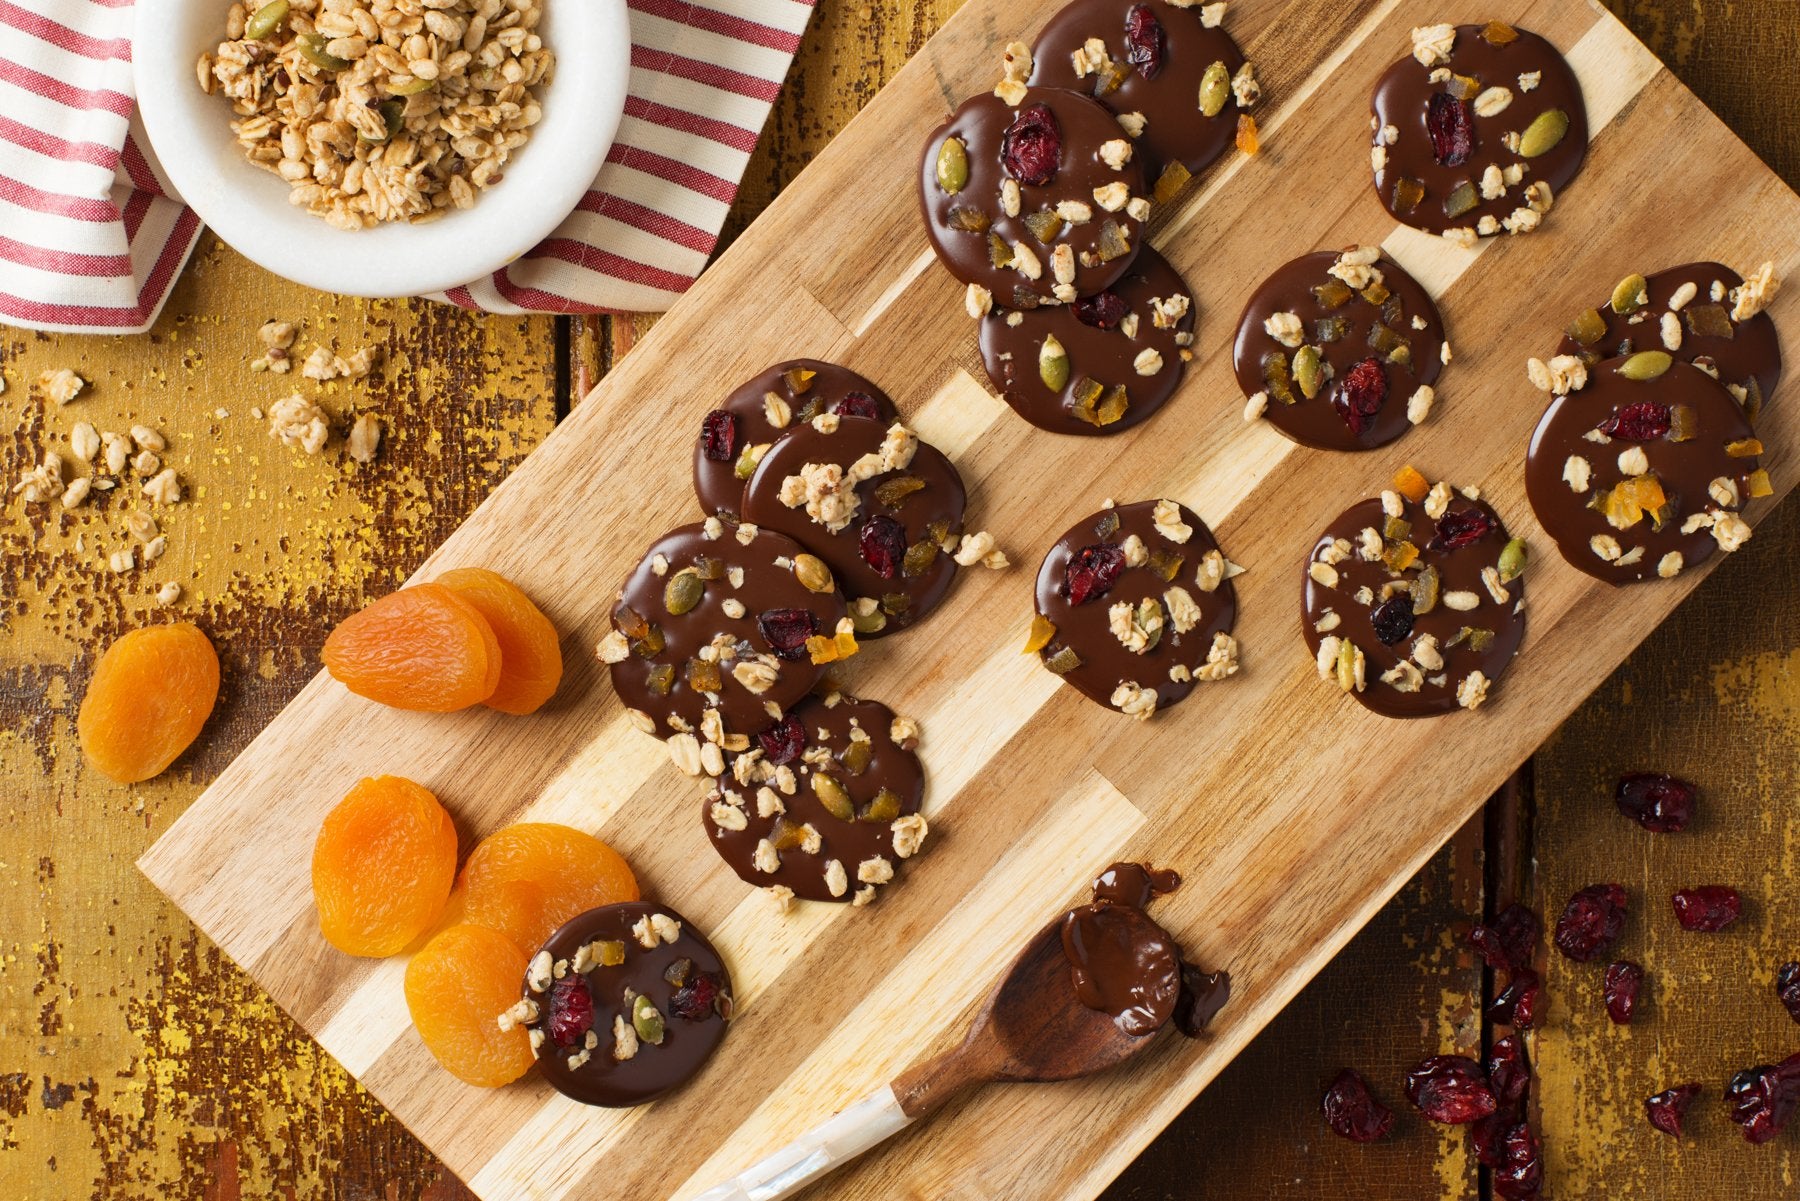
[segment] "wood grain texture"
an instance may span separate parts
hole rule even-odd
[[[644,492],[644,481],[682,477],[686,428],[713,400],[710,386],[787,353],[836,357],[887,385],[923,435],[958,459],[978,516],[1022,562],[1103,496],[1176,495],[1207,518],[1249,573],[1241,581],[1244,675],[1147,727],[1125,724],[1066,692],[1013,650],[1027,614],[1018,577],[966,578],[934,625],[974,650],[980,693],[962,686],[971,664],[917,634],[863,657],[851,683],[923,719],[934,786],[926,808],[948,836],[871,914],[803,913],[782,922],[695,849],[699,833],[667,819],[686,794],[581,657],[557,708],[519,731],[486,714],[434,719],[375,710],[317,679],[142,862],[147,872],[480,1193],[560,1196],[600,1185],[647,1198],[694,1190],[722,1165],[761,1154],[947,1038],[990,974],[944,961],[943,945],[984,966],[1078,893],[1082,879],[1121,851],[1171,862],[1206,881],[1170,899],[1163,913],[1200,959],[1232,969],[1240,996],[1202,1048],[1165,1043],[1105,1081],[987,1091],[836,1180],[833,1195],[1091,1195],[1249,1039],[1700,577],[1617,595],[1541,554],[1531,582],[1532,638],[1499,703],[1451,722],[1394,724],[1350,708],[1318,684],[1290,626],[1298,551],[1347,498],[1372,493],[1400,459],[1314,456],[1237,419],[1221,337],[1244,281],[1296,250],[1377,239],[1438,288],[1460,356],[1439,418],[1408,437],[1403,457],[1483,487],[1516,532],[1536,532],[1515,483],[1537,401],[1519,379],[1522,358],[1538,349],[1520,315],[1574,308],[1654,236],[1671,256],[1800,262],[1799,202],[1609,18],[1567,3],[1528,4],[1518,19],[1571,49],[1597,130],[1585,195],[1656,188],[1691,197],[1709,221],[1672,226],[1668,214],[1565,197],[1546,234],[1464,253],[1373,221],[1366,193],[1346,189],[1340,204],[1300,203],[1286,165],[1359,179],[1368,85],[1423,18],[1475,19],[1475,5],[1238,4],[1237,31],[1269,76],[1268,154],[1227,164],[1163,222],[1155,239],[1193,282],[1204,330],[1193,378],[1150,435],[1127,434],[1098,478],[1083,449],[1030,436],[962,369],[972,351],[953,285],[922,265],[904,157],[891,154],[990,76],[996,26],[1028,36],[1040,14],[1013,0],[966,8],[776,203],[424,569],[475,560],[508,572],[547,605],[577,652],[603,630],[607,590],[652,529],[686,518],[685,496]],[[447,1081],[394,1016],[394,974],[324,952],[292,847],[308,845],[321,812],[361,773],[407,773],[438,790],[476,833],[521,815],[574,821],[613,841],[725,949],[740,973],[744,1013],[701,1088],[624,1116],[580,1113],[532,1086],[475,1096]],[[273,813],[261,804],[299,747],[310,756],[309,792]],[[792,248],[822,229],[855,273],[793,263]],[[1461,770],[1438,791],[1408,787],[1421,757],[1451,753]],[[1764,433],[1779,480],[1796,430],[1777,405]],[[1093,480],[1048,496],[1017,480]],[[1325,730],[1326,755],[1287,754]],[[620,399],[654,392],[667,402],[651,410]],[[1774,316],[1791,331],[1800,309],[1783,303]],[[708,337],[729,318],[735,338]]]

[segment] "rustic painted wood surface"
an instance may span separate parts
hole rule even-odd
[[[325,300],[271,283],[226,253],[208,253],[151,342],[0,337],[0,369],[14,386],[2,402],[21,418],[8,463],[30,444],[31,403],[18,386],[42,367],[85,364],[98,380],[94,411],[165,416],[210,481],[156,578],[182,577],[226,647],[234,685],[202,749],[162,781],[128,791],[97,784],[74,769],[66,741],[91,639],[130,621],[144,606],[97,576],[92,546],[109,522],[90,515],[85,558],[70,550],[79,525],[47,537],[8,508],[6,602],[4,770],[10,792],[1,840],[0,1181],[33,1196],[456,1196],[455,1183],[130,870],[130,861],[305,680],[328,622],[402,576],[547,429],[560,404],[632,344],[627,323],[482,322],[425,306],[342,306],[335,335],[352,347],[375,338],[433,370],[333,393],[328,405],[375,407],[390,423],[389,459],[347,479],[274,450],[244,412],[284,392],[243,372],[255,326],[266,316],[308,316],[333,333]],[[1467,994],[1479,983],[1442,937],[1448,923],[1477,910],[1471,833],[1458,840],[1119,1185],[1122,1196],[1474,1195],[1473,1177],[1453,1146],[1416,1131],[1373,1171],[1320,1133],[1310,1114],[1318,1082],[1344,1061],[1390,1075],[1406,1058],[1405,1035],[1469,1039]],[[1724,715],[1739,736],[1726,745],[1687,735],[1688,754],[1708,749],[1753,783],[1721,805],[1708,860],[1764,870],[1777,888],[1789,866],[1756,850],[1785,845],[1790,768],[1761,750],[1793,735],[1795,703],[1781,620],[1800,607],[1800,583],[1775,569],[1797,523],[1792,513],[1765,526],[1757,542],[1682,610],[1705,639],[1666,629],[1569,728],[1616,744],[1664,728],[1678,741],[1698,716]],[[1777,1],[1729,6],[1619,5],[1792,180],[1800,148],[1778,128],[1796,34]],[[1568,1007],[1569,1044],[1541,1039],[1555,1195],[1609,1196],[1620,1171],[1657,1196],[1665,1147],[1635,1138],[1635,1074],[1592,1060],[1607,1032],[1592,1006]],[[877,55],[858,40],[865,14],[828,6],[803,53],[806,86],[790,93],[749,185],[748,210],[806,159],[951,6],[873,12],[890,48]],[[1639,854],[1595,797],[1587,741],[1565,737],[1545,757],[1540,859],[1557,866],[1557,845],[1585,847],[1548,892],[1615,871],[1621,854]],[[1738,1007],[1721,991],[1722,1027],[1698,1006],[1637,1042],[1677,1064],[1685,1047],[1714,1048],[1709,1074],[1787,1049],[1766,1004]],[[1791,1158],[1774,1147],[1750,1154],[1713,1115],[1688,1183],[1722,1172],[1772,1185]],[[1776,963],[1795,934],[1770,916],[1741,950]],[[1620,713],[1618,689],[1654,649],[1655,669]],[[1756,594],[1763,620],[1750,629],[1733,615],[1742,595]],[[1559,761],[1588,776],[1557,778]]]

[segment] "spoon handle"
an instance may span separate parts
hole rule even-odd
[[[886,1084],[741,1173],[697,1195],[692,1201],[779,1201],[908,1126],[914,1120],[902,1108],[893,1087]]]

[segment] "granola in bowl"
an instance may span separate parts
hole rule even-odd
[[[393,221],[425,222],[474,205],[479,193],[501,181],[505,165],[543,116],[540,94],[554,72],[554,56],[536,31],[543,14],[543,0],[274,0],[256,9],[235,2],[227,11],[225,40],[197,61],[201,89],[231,99],[233,132],[249,160],[290,183],[289,201],[341,229],[358,230]]]

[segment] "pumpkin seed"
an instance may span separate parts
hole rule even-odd
[[[270,36],[287,18],[289,11],[289,0],[271,0],[254,12],[245,25],[244,36],[251,40],[263,40]]]
[[[1161,603],[1153,596],[1139,602],[1137,617],[1138,624],[1149,632],[1145,652],[1152,650],[1159,644],[1164,628],[1161,618]]]
[[[298,36],[295,40],[300,53],[314,65],[324,71],[337,72],[350,68],[353,64],[328,52],[327,48],[328,42],[324,36],[316,32],[310,32]]]
[[[376,144],[382,144],[392,139],[402,127],[406,102],[402,99],[390,98],[379,103],[377,110],[384,120],[384,133],[379,139],[371,138],[366,135],[358,134],[362,141]]]
[[[648,996],[640,994],[633,1003],[632,1024],[640,1041],[654,1045],[660,1045],[664,1039],[665,1029],[663,1017]]]
[[[844,821],[852,821],[855,815],[853,803],[843,785],[833,776],[820,772],[814,772],[811,780],[813,790],[824,808],[834,817]]]
[[[1657,379],[1669,370],[1673,361],[1669,353],[1659,350],[1651,350],[1638,352],[1629,357],[1617,368],[1618,374],[1628,379],[1641,382]]]
[[[1038,362],[1040,378],[1044,385],[1053,392],[1060,392],[1068,383],[1070,376],[1070,361],[1066,351],[1058,339],[1053,334],[1046,335],[1040,347]]]
[[[1634,274],[1626,277],[1615,286],[1610,302],[1610,307],[1618,314],[1630,314],[1647,303],[1647,280],[1640,274]]]
[[[734,477],[741,480],[749,480],[754,473],[763,455],[769,448],[769,444],[753,445],[748,444],[741,450],[733,468]]]
[[[960,139],[949,137],[941,144],[936,161],[936,176],[940,187],[949,194],[957,194],[968,183],[969,168],[966,150]]]
[[[799,582],[810,591],[816,593],[829,593],[835,590],[835,582],[831,572],[822,560],[809,553],[802,553],[794,558],[794,573]]]
[[[1347,693],[1355,690],[1355,674],[1354,669],[1356,649],[1354,645],[1348,638],[1340,639],[1337,662],[1337,679],[1341,689]]]
[[[696,608],[705,591],[704,585],[692,568],[683,568],[670,578],[665,585],[664,605],[667,612],[674,616],[684,615]]]
[[[884,629],[887,623],[887,617],[874,603],[864,607],[852,604],[849,615],[854,631],[859,634],[874,634]]]
[[[437,81],[432,79],[414,78],[411,82],[389,88],[390,94],[394,96],[409,96],[423,93],[430,90],[436,86]]]
[[[1514,537],[1508,542],[1498,559],[1497,570],[1500,578],[1503,583],[1512,581],[1522,575],[1528,564],[1528,548],[1523,539]]]
[[[1217,116],[1225,107],[1231,96],[1231,74],[1224,61],[1215,61],[1203,73],[1199,89],[1199,106],[1203,115],[1209,118]]]
[[[1570,119],[1567,113],[1559,109],[1550,109],[1540,114],[1526,129],[1520,140],[1519,152],[1522,157],[1533,158],[1543,155],[1558,146],[1570,129]]]
[[[1305,397],[1310,400],[1316,398],[1322,385],[1321,358],[1318,350],[1309,344],[1301,347],[1295,354],[1293,360],[1293,377]]]

